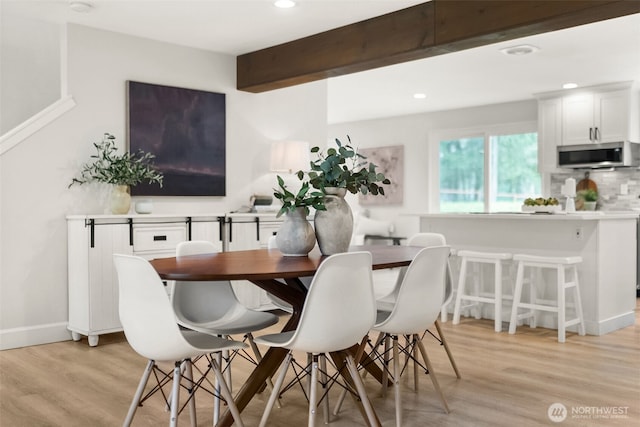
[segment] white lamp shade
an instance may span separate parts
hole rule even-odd
[[[310,158],[309,153],[309,143],[302,141],[278,141],[271,144],[271,162],[270,167],[272,172],[281,172],[294,173],[300,170],[305,171],[309,169]]]

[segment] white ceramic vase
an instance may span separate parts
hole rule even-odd
[[[294,211],[288,212],[276,235],[276,241],[278,249],[286,256],[307,256],[315,245],[316,238],[313,228],[306,218],[304,208],[298,208]]]
[[[320,250],[323,255],[332,255],[338,253],[347,252],[351,241],[353,229],[353,216],[350,207],[344,198],[346,194],[346,188],[325,188],[325,196],[324,200],[326,211],[317,210],[314,219],[315,230]]]

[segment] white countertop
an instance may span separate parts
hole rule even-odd
[[[569,213],[561,212],[549,214],[550,213],[483,213],[420,213],[412,214],[420,217],[429,218],[454,219],[486,219],[490,220],[497,219],[538,220],[581,220],[594,221],[624,219],[638,219],[640,212],[626,211],[580,211],[575,213]]]

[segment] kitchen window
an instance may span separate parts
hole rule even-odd
[[[462,137],[439,138],[439,212],[507,212],[520,211],[524,198],[541,195],[541,177],[538,171],[538,148],[536,132],[487,132],[483,133],[469,134]]]

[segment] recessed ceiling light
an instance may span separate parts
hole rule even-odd
[[[78,1],[70,1],[69,4],[69,8],[74,11],[80,13],[88,13],[93,9],[93,5],[90,3]]]
[[[528,44],[522,44],[524,45],[519,45],[500,49],[501,52],[508,55],[520,56],[530,54],[539,50],[539,48]]]
[[[422,93],[416,93],[412,96],[416,99],[424,99],[426,98],[426,94]]]
[[[290,8],[295,6],[296,5],[295,1],[291,0],[276,0],[274,3],[275,6],[279,8]]]
[[[564,89],[571,89],[576,88],[579,86],[575,83],[566,83],[561,87]]]

